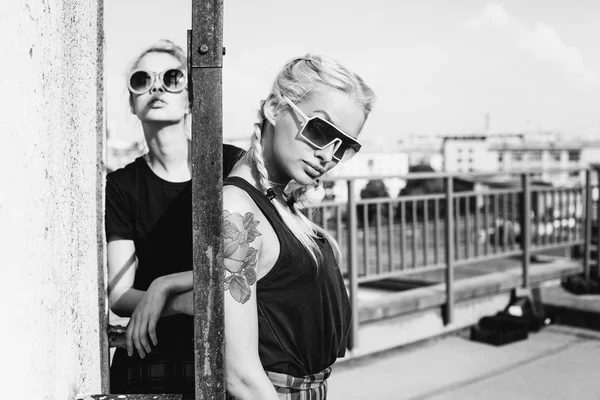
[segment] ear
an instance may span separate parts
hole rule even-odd
[[[273,126],[277,125],[276,124],[277,113],[276,112],[276,106],[273,101],[268,101],[272,99],[270,98],[262,105],[263,109],[262,111],[265,119]]]
[[[269,114],[265,114],[265,118],[269,123],[270,125],[275,126],[276,124],[276,118],[273,114],[267,113]]]

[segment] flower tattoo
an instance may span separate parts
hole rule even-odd
[[[256,228],[260,221],[254,221],[254,215],[249,212],[243,216],[239,213],[231,213],[224,209],[223,214],[223,234],[224,248],[223,252],[225,280],[224,281],[224,291],[228,290],[234,299],[243,304],[249,300],[251,296],[251,292],[250,288],[256,281],[257,249],[249,246],[249,243],[253,242],[257,236],[262,236]]]

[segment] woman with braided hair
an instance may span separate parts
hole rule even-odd
[[[267,98],[261,104],[250,147],[224,181],[223,215],[226,369],[227,392],[230,399],[326,399],[327,380],[336,358],[345,356],[351,316],[349,300],[339,268],[340,250],[335,240],[328,232],[305,217],[297,208],[324,197],[319,179],[334,166],[351,158],[361,148],[357,138],[374,103],[374,93],[359,76],[328,57],[308,54],[287,63],[279,73]],[[147,330],[141,328],[128,338],[129,347],[143,353]],[[192,275],[174,276],[169,285],[179,291],[192,288]],[[153,307],[153,313],[133,317],[137,326],[147,326],[153,315],[160,315],[161,308]]]
[[[374,103],[374,93],[360,77],[328,57],[308,54],[287,63],[276,78],[271,91],[259,109],[259,121],[255,126],[250,148],[224,182],[224,213],[225,318],[227,387],[231,397],[238,399],[325,399],[330,368],[337,358],[344,356],[349,332],[351,313],[347,292],[339,269],[340,251],[335,239],[325,230],[305,217],[298,209],[302,204],[322,198],[323,192],[319,179],[339,162],[345,162],[361,148],[357,138]]]

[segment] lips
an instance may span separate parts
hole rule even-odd
[[[159,98],[155,98],[148,103],[148,106],[152,108],[159,108],[166,104],[166,102]]]
[[[326,170],[322,167],[305,161],[303,162],[309,167],[308,170],[308,174],[316,178],[317,177],[321,176],[325,171]]]

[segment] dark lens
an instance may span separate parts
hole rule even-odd
[[[353,146],[349,146],[348,144],[344,143],[341,144],[337,150],[334,155],[335,158],[341,161],[344,161],[349,159],[356,154],[358,150]]]
[[[336,131],[334,127],[323,120],[319,118],[315,118],[308,121],[303,133],[305,137],[316,145],[322,147],[328,144],[333,140],[339,136]]]
[[[130,78],[130,85],[133,90],[141,92],[149,89],[152,83],[152,78],[147,72],[143,71],[136,71]]]
[[[361,145],[357,142],[345,137],[342,141],[342,143],[336,151],[334,157],[341,161],[345,161],[353,157],[360,149]]]
[[[163,76],[163,82],[166,89],[172,91],[176,91],[181,90],[186,86],[185,76],[182,70],[176,69],[170,69],[165,72]]]

